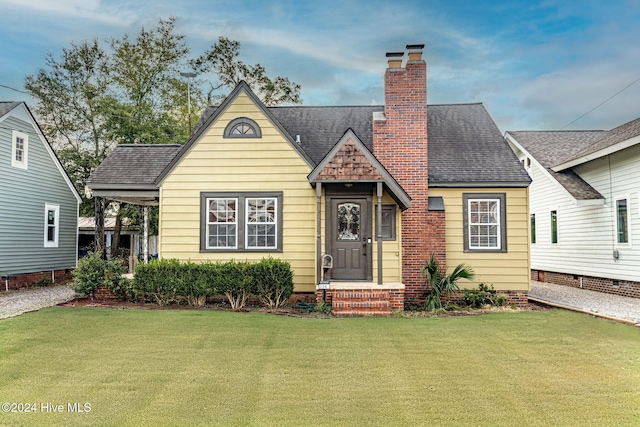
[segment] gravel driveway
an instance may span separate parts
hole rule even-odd
[[[592,313],[629,321],[640,324],[640,298],[633,298],[598,292],[566,286],[553,284],[545,282],[532,281],[529,297],[565,306]]]
[[[0,319],[16,316],[26,312],[38,310],[38,309],[51,306],[74,299],[75,293],[69,285],[59,285],[54,286],[35,288],[26,288],[4,292],[0,292]]]

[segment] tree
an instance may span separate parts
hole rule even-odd
[[[44,132],[52,143],[53,147],[78,191],[82,196],[86,179],[105,157],[117,142],[109,138],[108,119],[105,114],[105,101],[111,82],[108,70],[108,56],[96,39],[78,44],[72,43],[70,48],[63,49],[60,62],[49,53],[46,58],[47,67],[39,70],[37,74],[25,77],[25,87],[30,94],[40,100],[34,109]],[[81,215],[93,211],[93,205],[84,198]]]
[[[153,144],[185,142],[189,135],[186,94],[187,90],[186,83],[180,79],[180,69],[189,51],[183,36],[174,32],[176,18],[160,20],[158,27],[150,30],[142,29],[134,41],[127,34],[121,39],[111,39],[110,73],[113,83],[113,92],[108,99],[109,113],[108,127],[110,136],[119,143],[149,143]],[[193,98],[198,99],[199,92],[194,88]]]
[[[62,48],[62,57],[58,60],[51,54],[46,55],[46,66],[33,75],[25,76],[25,89],[38,100],[35,111],[44,130],[62,163],[83,199],[80,215],[92,215],[95,203],[84,196],[85,181],[118,143],[137,143],[154,144],[187,142],[190,131],[190,110],[198,111],[204,106],[203,95],[196,82],[188,82],[180,77],[180,71],[187,62],[188,49],[184,36],[175,32],[176,17],[165,20],[160,19],[156,27],[148,30],[143,27],[134,39],[125,34],[121,39],[111,39],[103,45],[96,39]],[[232,88],[243,79],[250,84],[267,105],[283,103],[299,103],[300,86],[281,77],[270,80],[261,65],[249,66],[238,60],[240,43],[221,37],[212,49],[191,63],[198,72],[212,72],[221,83],[209,90],[209,99],[215,89]],[[132,214],[134,208],[118,209],[119,216]]]
[[[213,73],[217,83],[212,83],[207,94],[207,103],[212,104],[224,97],[214,93],[221,88],[232,89],[242,80],[246,81],[252,89],[265,105],[269,106],[285,104],[300,104],[300,85],[291,81],[287,78],[278,76],[272,80],[266,74],[265,68],[259,64],[253,65],[246,64],[238,59],[240,46],[239,42],[231,40],[225,37],[219,37],[218,42],[200,57],[190,62],[196,73],[201,74]]]

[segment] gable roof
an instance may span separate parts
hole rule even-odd
[[[473,104],[427,105],[429,164],[429,184],[435,186],[527,186],[530,182],[530,178],[504,139],[496,124],[481,103]],[[322,107],[290,106],[288,107],[268,107],[268,109],[287,131],[289,135],[301,137],[299,145],[302,149],[316,165],[323,160],[347,129],[351,128],[368,150],[373,152],[373,114],[384,112],[384,106],[340,106]],[[208,107],[195,128],[199,129],[218,108]]]
[[[197,124],[189,138],[180,151],[155,180],[158,185],[191,149],[220,115],[224,113],[227,109],[240,94],[247,95],[266,117],[283,136],[287,141],[309,165],[313,167],[313,163],[306,153],[295,143],[295,141],[268,109],[253,92],[245,81],[241,81],[217,108],[204,110],[209,112],[208,116],[203,115]]]
[[[20,102],[6,101],[0,101],[0,117],[2,117],[14,108],[20,104]]]
[[[638,118],[601,134],[600,138],[580,150],[570,157],[561,161],[557,161],[553,168],[556,171],[561,171],[589,161],[621,150],[640,143],[640,118]]]
[[[599,201],[604,200],[603,196],[580,177],[573,170],[568,170],[557,172],[552,169],[553,165],[574,157],[581,151],[590,146],[603,136],[604,131],[517,131],[506,133],[507,138],[522,151],[531,157],[577,201]]]
[[[0,104],[0,121],[4,120],[11,115],[12,115],[21,120],[29,122],[37,135],[44,146],[45,149],[78,203],[82,203],[82,199],[67,173],[61,163],[43,132],[38,123],[25,102],[1,101]]]
[[[526,187],[532,181],[481,103],[452,105],[431,105],[427,106],[429,163],[429,185],[436,187]],[[188,141],[165,165],[159,173],[146,175],[143,182],[149,186],[152,179],[157,187],[215,121],[242,92],[249,96],[287,141],[313,169],[322,161],[350,128],[369,153],[373,153],[373,114],[381,115],[384,111],[384,106],[339,106],[325,107],[287,106],[265,107],[245,82],[241,82],[220,105],[207,108],[196,125]],[[167,153],[151,154],[152,150],[162,150],[161,145],[148,145],[144,154],[133,154],[137,146],[129,146],[132,151],[127,154],[114,150],[113,155],[118,155],[118,166],[110,164],[115,170],[97,169],[88,182],[93,186],[113,178],[117,184],[137,184],[141,178],[135,169],[139,166],[132,160],[147,158],[165,161]]]
[[[351,129],[348,129],[342,137],[318,164],[308,176],[309,182],[351,182],[355,181],[366,182],[380,182],[384,183],[390,194],[403,210],[411,207],[411,198]]]

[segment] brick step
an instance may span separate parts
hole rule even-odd
[[[391,311],[371,311],[353,310],[348,311],[343,311],[333,312],[333,315],[337,317],[364,316],[386,317],[391,315]]]
[[[356,291],[358,292],[350,291],[342,291],[333,293],[333,299],[336,300],[346,299],[353,300],[357,299],[362,300],[389,300],[390,296],[389,292],[376,292]]]
[[[335,301],[335,299],[332,303],[332,308],[334,311],[349,310],[391,310],[391,306],[390,301],[366,301],[362,300],[352,301],[354,300],[348,301],[341,300]]]

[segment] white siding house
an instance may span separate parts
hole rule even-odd
[[[533,279],[640,298],[640,118],[609,131],[576,131],[506,132],[506,139],[528,171],[533,181],[530,190],[531,266]]]

